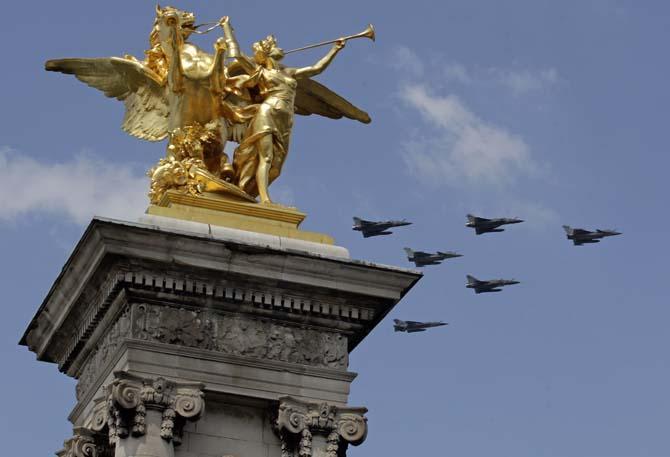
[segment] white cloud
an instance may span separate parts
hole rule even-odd
[[[520,200],[516,198],[512,198],[508,201],[503,203],[500,208],[507,214],[524,219],[525,223],[524,226],[530,228],[541,228],[558,224],[559,217],[558,213],[554,210],[536,202]]]
[[[445,65],[443,69],[445,77],[449,81],[453,81],[458,82],[464,84],[469,84],[474,80],[466,66],[460,63],[452,62]]]
[[[512,91],[515,95],[521,95],[541,90],[553,85],[559,81],[558,71],[553,68],[538,70],[515,70],[496,68],[490,70],[495,80]]]
[[[561,79],[558,72],[555,68],[533,69],[518,69],[491,67],[485,70],[480,68],[469,68],[460,62],[450,62],[440,67],[446,82],[453,82],[468,85],[476,84],[480,87],[503,87],[515,95],[527,95],[541,92],[559,83]]]
[[[69,162],[45,163],[7,148],[0,148],[0,221],[11,221],[29,213],[47,213],[62,216],[78,224],[85,224],[95,215],[133,220],[142,215],[148,204],[147,194],[149,186],[148,178],[134,172],[128,167],[120,164],[107,162],[89,156],[79,155]]]
[[[424,73],[424,64],[414,51],[405,46],[397,46],[393,49],[390,63],[393,68],[401,70],[403,75],[408,76],[421,77]]]
[[[426,132],[405,143],[405,161],[412,172],[420,179],[429,181],[435,184],[502,184],[512,181],[519,175],[531,175],[538,169],[531,157],[529,147],[523,139],[501,127],[488,123],[474,113],[455,95],[439,96],[431,93],[424,84],[405,85],[401,90],[401,97],[409,106],[417,110],[420,114],[434,129],[430,132]]]

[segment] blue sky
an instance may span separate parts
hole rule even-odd
[[[372,125],[313,117],[296,119],[290,154],[281,177],[271,189],[277,199],[309,213],[303,228],[330,233],[357,258],[407,267],[402,248],[456,250],[465,256],[427,270],[421,282],[351,356],[351,370],[361,373],[352,386],[351,403],[369,407],[370,434],[366,443],[349,455],[431,455],[542,457],[660,457],[669,455],[670,395],[668,280],[668,157],[670,4],[659,1],[415,1],[392,6],[387,2],[338,1],[334,2],[186,1],[176,5],[193,11],[204,22],[229,14],[244,48],[271,32],[285,49],[361,31],[369,21],[376,25],[378,41],[352,40],[319,80],[371,113]],[[119,130],[124,107],[71,78],[42,71],[46,58],[141,54],[146,47],[154,3],[128,0],[112,2],[10,2],[0,34],[4,44],[0,118],[0,279],[5,313],[0,324],[0,349],[7,372],[0,381],[4,397],[0,434],[7,455],[50,455],[72,431],[65,417],[74,403],[74,382],[16,343],[93,214],[136,220],[147,205],[145,171],[162,156],[164,145],[138,141]],[[396,230],[395,236],[364,240],[350,229],[352,215],[370,218],[408,218],[414,225]],[[477,237],[464,226],[467,211],[493,216],[518,216],[528,221],[501,233]],[[624,235],[593,246],[575,248],[565,239],[560,225],[619,229]],[[523,283],[498,294],[475,295],[465,288],[465,275],[516,278]],[[445,320],[451,325],[418,335],[393,334],[390,318]],[[326,49],[291,55],[286,62],[298,66],[316,61]],[[196,42],[209,49],[214,35]]]

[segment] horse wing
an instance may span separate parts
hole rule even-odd
[[[122,126],[123,130],[136,137],[151,141],[159,141],[167,137],[169,109],[167,97],[167,89],[156,74],[138,61],[122,58],[113,57],[109,58],[74,58],[51,60],[46,62],[45,67],[47,71],[55,71],[73,75],[88,85],[102,91],[107,97],[114,98],[124,102],[126,110]]]

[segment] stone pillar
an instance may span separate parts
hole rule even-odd
[[[69,457],[125,457],[188,457],[232,455],[236,457],[344,457],[348,444],[361,444],[366,434],[365,409],[347,407],[350,386],[357,374],[348,371],[349,355],[422,276],[416,271],[352,260],[345,248],[300,240],[151,216],[143,224],[94,219],[69,259],[21,340],[42,361],[56,363],[61,371],[78,380],[75,405],[69,417],[77,432],[59,455]]]
[[[336,457],[345,455],[348,444],[359,445],[364,441],[367,435],[367,420],[364,416],[367,408],[340,407],[326,403],[313,403],[300,401],[290,397],[282,397],[280,401],[276,422],[276,429],[282,443],[282,457]]]
[[[187,384],[171,382],[163,378],[149,379],[131,375],[124,372],[116,372],[114,381],[106,389],[106,421],[98,420],[98,424],[106,423],[108,430],[110,444],[115,448],[114,457],[174,457],[174,444],[180,444],[184,424],[188,420],[193,421],[199,418],[204,408],[203,394],[202,390],[204,386],[200,384]]]

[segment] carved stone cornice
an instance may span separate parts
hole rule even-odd
[[[75,427],[73,436],[64,442],[64,448],[55,453],[59,457],[110,457],[111,453],[108,445],[101,439],[101,435],[84,427]]]
[[[337,457],[345,455],[348,444],[359,445],[364,441],[367,435],[367,420],[364,416],[368,409],[362,408],[340,407],[326,403],[313,403],[305,402],[289,397],[282,397],[280,401],[277,417],[274,425],[282,443],[282,457],[311,457],[313,453],[313,435],[324,435],[326,442],[326,446],[323,450],[328,457]]]
[[[189,233],[140,224],[124,223],[95,219],[89,227],[20,341],[36,353],[39,360],[57,363],[62,371],[76,377],[91,351],[97,346],[101,331],[115,315],[124,293],[141,298],[154,299],[158,294],[164,300],[204,309],[220,309],[271,319],[278,318],[297,325],[305,323],[334,330],[345,334],[350,352],[390,310],[422,275],[414,271],[356,261],[345,258],[332,258],[317,252],[297,251],[276,246],[265,246],[240,238],[220,238],[210,233]]]
[[[198,420],[204,409],[203,384],[189,384],[177,383],[161,378],[152,379],[139,377],[123,372],[116,372],[114,381],[105,388],[106,409],[99,409],[94,412],[92,429],[102,430],[107,425],[110,442],[126,438],[130,436],[137,437],[146,434],[146,418],[147,410],[156,410],[161,413],[160,436],[167,441],[180,442],[182,428],[186,420]]]

